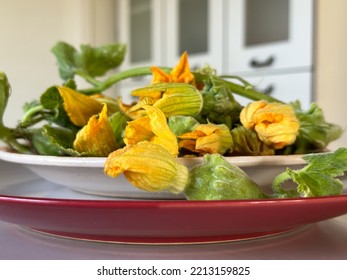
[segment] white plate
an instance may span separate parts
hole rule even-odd
[[[120,176],[116,178],[112,178],[105,175],[103,171],[106,158],[88,157],[68,157],[29,155],[8,152],[6,149],[0,149],[0,159],[6,161],[24,165],[39,176],[51,182],[68,187],[74,190],[86,193],[97,195],[130,198],[169,199],[185,198],[181,195],[174,195],[168,192],[162,192],[158,193],[150,192],[146,192],[138,189],[128,182],[124,176]],[[300,155],[288,155],[284,156],[260,156],[226,157],[227,161],[240,167],[259,185],[265,188],[270,186],[275,176],[289,167],[294,168],[300,168],[305,163]],[[203,158],[178,158],[179,161],[190,168],[195,165],[203,162]]]

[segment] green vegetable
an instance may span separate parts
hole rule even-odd
[[[205,85],[202,91],[203,101],[203,107],[198,119],[199,123],[204,123],[211,122],[217,124],[224,124],[231,128],[235,123],[239,122],[239,117],[242,107],[235,99],[231,90],[228,86],[228,82],[218,78],[215,76],[211,76],[204,81]]]
[[[3,117],[8,101],[10,94],[10,85],[7,78],[6,74],[2,72],[0,72],[0,113],[0,125],[3,125]]]
[[[205,154],[203,163],[194,167],[190,170],[190,182],[184,191],[186,197],[190,200],[230,200],[253,199],[265,198],[266,196],[258,185],[249,178],[247,174],[238,167],[230,164],[219,154]]]
[[[171,131],[177,136],[179,136],[183,134],[184,133],[193,131],[193,130],[199,123],[196,119],[190,116],[183,116],[177,115],[179,116],[172,116],[168,118],[168,125]]]
[[[119,147],[121,147],[125,146],[125,144],[123,140],[123,133],[128,121],[129,121],[126,117],[125,115],[120,112],[115,112],[117,113],[112,114],[108,119],[110,123],[116,142]]]
[[[96,47],[82,44],[79,50],[66,42],[58,42],[53,46],[52,51],[56,58],[59,72],[65,86],[87,95],[98,94],[97,101],[107,104],[109,120],[120,148],[124,145],[122,137],[126,123],[129,119],[122,111],[119,100],[102,95],[106,90],[124,79],[152,74],[151,67],[143,67],[114,72],[108,75],[111,70],[117,70],[123,61],[126,50],[125,45],[117,43]],[[228,155],[246,154],[251,155],[258,155],[271,154],[273,151],[261,143],[254,133],[239,128],[239,116],[242,106],[235,100],[235,94],[245,97],[251,100],[265,100],[271,102],[281,102],[281,101],[255,90],[251,84],[238,76],[217,76],[216,71],[208,66],[193,73],[197,87],[203,97],[203,108],[199,114],[183,117],[169,118],[169,125],[176,135],[189,131],[199,123],[225,124],[231,131],[235,144],[234,151],[228,151]],[[13,149],[21,153],[65,154],[76,155],[70,145],[66,145],[65,132],[74,136],[81,128],[73,124],[64,108],[64,102],[57,89],[57,85],[51,86],[36,100],[25,104],[23,117],[16,128],[7,128],[3,122],[3,118],[10,92],[10,85],[5,74],[0,71],[0,139]],[[279,153],[305,153],[324,149],[330,142],[340,137],[342,131],[339,126],[325,122],[321,109],[317,105],[313,105],[307,113],[302,111],[299,103],[292,103],[301,125],[300,133],[295,144],[285,148]],[[88,82],[91,87],[83,89],[78,88],[75,79],[78,76]],[[165,73],[170,73],[172,69],[167,67],[160,67]],[[56,148],[44,147],[48,143]],[[233,83],[234,79],[239,83]]]
[[[76,74],[96,85],[100,83],[93,79],[93,78],[105,75],[106,72],[119,66],[123,61],[127,47],[123,44],[116,44],[97,47],[92,47],[88,45],[81,45],[81,51],[79,52],[72,46],[64,42],[59,42],[52,48],[52,52],[56,55],[60,75],[64,80],[73,79]]]
[[[184,191],[188,200],[232,200],[245,199],[276,198],[313,197],[341,195],[343,190],[343,182],[336,177],[343,176],[347,169],[347,148],[339,148],[335,152],[310,154],[304,155],[303,159],[307,162],[306,166],[299,170],[294,170],[289,168],[284,172],[278,175],[273,181],[273,193],[270,195],[265,194],[262,190],[248,175],[235,165],[228,163],[220,154],[208,154],[204,156],[204,163],[193,167],[190,171],[190,182]],[[287,181],[292,181],[289,185]]]
[[[232,151],[230,151],[232,155],[245,155],[254,156],[271,155],[275,155],[275,150],[267,145],[258,138],[257,133],[253,130],[248,129],[241,125],[231,130],[231,134],[233,139],[233,146]]]
[[[284,198],[289,197],[311,197],[335,195],[341,194],[343,189],[343,184],[339,179],[334,177],[342,176],[347,169],[347,148],[340,148],[333,152],[328,153],[308,154],[303,156],[303,158],[308,164],[300,170],[294,170],[287,167],[287,170],[276,177],[273,182],[273,189],[275,193],[275,196]],[[296,184],[296,187],[284,187],[284,181],[290,180]]]
[[[22,153],[30,153],[30,148],[26,145],[21,143],[16,139],[22,138],[24,132],[19,130],[17,131],[13,129],[9,128],[4,125],[3,119],[4,113],[6,109],[11,88],[7,77],[5,73],[0,71],[0,140],[7,144],[10,147]]]
[[[32,143],[37,152],[42,155],[69,156],[67,155],[74,156],[81,156],[78,152],[73,149],[73,142],[75,138],[76,133],[66,128],[60,127],[54,127],[47,125],[45,125],[35,133],[33,135]]]
[[[301,108],[300,102],[296,101],[289,104],[293,107],[293,108],[298,119],[300,123],[300,127],[296,142],[291,146],[287,147],[285,153],[290,154],[296,153],[297,154],[305,154],[325,149],[328,144],[333,141],[337,139],[342,135],[343,131],[341,127],[335,124],[330,123],[326,122],[322,109],[315,103],[312,103],[307,111],[303,111]]]
[[[264,93],[254,90],[253,85],[252,85],[243,79],[237,76],[229,76],[225,75],[221,76],[217,76],[214,74],[207,74],[203,71],[193,73],[198,83],[203,82],[207,85],[209,82],[206,80],[211,79],[212,85],[217,87],[217,91],[221,90],[225,91],[242,96],[251,100],[265,100],[269,102],[275,102],[284,103],[284,102]],[[230,79],[239,81],[243,84],[241,85],[230,81]],[[211,71],[206,71],[209,72]]]

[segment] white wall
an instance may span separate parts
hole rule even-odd
[[[347,30],[347,0],[317,0],[317,21],[316,54],[316,77],[315,81],[316,99],[318,103],[322,108],[328,121],[339,124],[345,129],[347,129]],[[347,131],[341,139],[332,143],[331,148],[333,149],[342,146],[347,147]]]
[[[7,125],[14,126],[22,115],[22,105],[26,102],[39,97],[49,86],[61,83],[55,58],[51,52],[52,46],[59,40],[65,41],[77,47],[81,44],[89,44],[110,43],[113,39],[113,24],[109,22],[112,12],[112,0],[32,0],[28,1],[22,0],[0,0],[0,24],[1,28],[0,39],[0,70],[6,72],[12,87],[12,93],[4,119]]]

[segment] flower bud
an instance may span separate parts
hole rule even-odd
[[[75,150],[84,155],[91,156],[95,156],[99,157],[106,156],[110,153],[118,148],[112,128],[108,120],[107,113],[107,105],[104,105],[103,109],[100,114],[92,116],[86,125],[77,133],[76,138],[73,144]]]
[[[218,125],[209,123],[211,124],[200,124],[196,126],[192,132],[188,132],[183,134],[178,137],[182,139],[179,143],[180,148],[188,149],[201,154],[210,153],[210,154],[215,153],[224,154],[227,150],[231,148],[233,144],[233,140],[229,129],[226,125],[222,124]]]
[[[151,192],[159,192],[165,190],[167,190],[173,193],[179,193],[184,190],[189,181],[189,171],[187,167],[178,163],[175,157],[171,155],[169,151],[160,145],[145,141],[132,146],[127,146],[114,152],[109,155],[105,164],[104,173],[111,177],[117,177],[119,174],[123,173],[130,182],[139,189]]]
[[[173,156],[178,156],[178,147],[177,138],[175,134],[168,128],[167,120],[165,116],[161,110],[157,108],[152,106],[144,105],[143,108],[147,114],[143,117],[129,122],[125,129],[124,136],[124,143],[127,145],[133,145],[139,142],[145,141],[149,141],[160,145],[167,149]]]
[[[289,105],[278,103],[269,103],[262,100],[260,101],[256,101],[243,108],[240,114],[240,121],[246,128],[255,130],[260,140],[266,144],[273,147],[275,149],[280,149],[295,142],[299,129],[300,125],[291,106]]]
[[[139,96],[140,98],[139,102],[131,108],[130,112],[134,112],[142,108],[143,105],[152,105],[158,108],[168,117],[175,115],[196,115],[201,111],[203,102],[201,92],[193,86],[188,84],[180,83],[158,83],[150,86],[134,90],[132,93],[133,96]]]
[[[191,73],[189,64],[188,59],[188,53],[184,52],[181,56],[179,63],[175,66],[169,74],[166,73],[162,70],[160,68],[154,67],[151,68],[153,73],[152,84],[157,83],[166,82],[181,83],[185,83],[195,85],[195,76]]]

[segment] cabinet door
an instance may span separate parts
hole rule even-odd
[[[166,1],[154,0],[118,0],[117,12],[118,22],[119,41],[127,44],[127,54],[123,66],[128,69],[134,67],[153,65],[158,65],[162,64],[162,49],[163,49],[161,36],[164,17],[162,9],[163,4]]]
[[[228,11],[226,15],[229,29],[228,34],[229,36],[227,49],[230,54],[228,58],[228,72],[239,73],[258,70],[266,68],[271,70],[286,69],[290,68],[293,69],[309,70],[312,64],[313,6],[313,0],[230,0],[226,2]]]
[[[301,104],[303,109],[308,109],[312,101],[312,95],[311,97],[312,87],[311,83],[312,77],[312,73],[308,72],[296,73],[282,74],[259,76],[249,77],[245,79],[254,86],[256,90],[266,93],[277,99],[287,103],[299,100]],[[247,103],[251,102],[251,100],[238,96],[236,98],[242,105],[246,105]]]
[[[222,72],[222,61],[223,39],[224,34],[222,18],[223,10],[223,0],[166,0],[167,19],[166,24],[165,41],[167,45],[166,49],[167,65],[175,65],[183,52],[187,50],[191,68],[195,68],[202,67],[208,64],[219,72]]]

